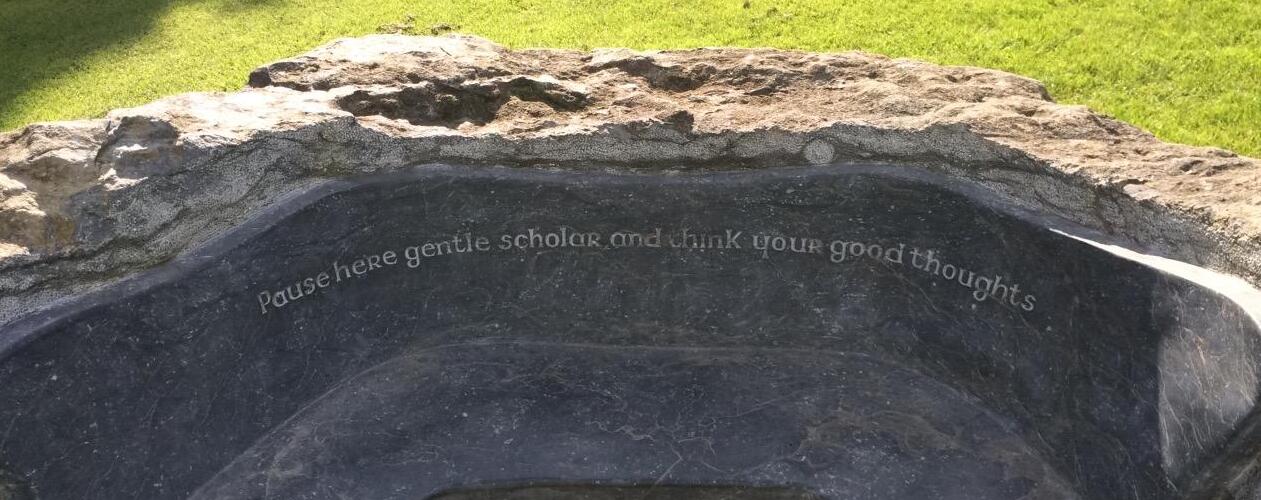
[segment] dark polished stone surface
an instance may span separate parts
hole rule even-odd
[[[470,483],[510,483],[537,478],[591,483],[809,485],[825,498],[925,498],[958,499],[1021,498],[1055,477],[1012,428],[967,397],[932,379],[861,356],[807,351],[700,348],[576,347],[567,345],[508,343],[437,349],[384,362],[334,388],[255,445],[205,487],[196,498],[254,498],[268,494],[280,498],[427,498],[443,485]]]
[[[1257,327],[1247,313],[1218,293],[1047,229],[1049,222],[997,202],[977,188],[899,167],[844,167],[662,176],[436,167],[355,182],[341,182],[304,194],[169,267],[11,326],[0,334],[0,463],[42,498],[458,498],[481,488],[505,492],[532,485],[683,486],[774,490],[787,498],[1180,499],[1235,467],[1224,459],[1257,445],[1252,411],[1260,378]]]
[[[482,488],[454,491],[435,496],[433,500],[820,500],[818,495],[801,490],[781,487],[711,486],[706,487],[647,485],[638,486],[568,485],[540,485],[528,486]]]

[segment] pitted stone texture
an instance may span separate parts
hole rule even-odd
[[[1039,82],[998,71],[943,66],[860,53],[825,54],[758,49],[703,49],[665,52],[528,50],[512,51],[480,38],[383,35],[335,41],[301,56],[263,66],[249,75],[250,88],[234,93],[185,94],[110,113],[105,119],[35,125],[0,136],[0,324],[48,303],[156,265],[224,231],[294,190],[331,178],[437,162],[649,170],[738,168],[854,161],[883,161],[931,169],[980,182],[1020,203],[1108,233],[1124,245],[1261,281],[1261,186],[1257,160],[1216,149],[1164,144],[1141,130],[1080,107],[1055,104]]]

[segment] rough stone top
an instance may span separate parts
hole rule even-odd
[[[1126,246],[1258,280],[1261,271],[1261,161],[1218,149],[1166,144],[1139,129],[1081,107],[1056,104],[1039,82],[1003,72],[969,67],[950,67],[855,52],[826,54],[765,49],[705,49],[653,52],[622,50],[510,50],[481,38],[378,35],[338,40],[297,57],[260,67],[249,75],[249,88],[233,93],[192,93],[109,113],[107,118],[35,125],[0,136],[0,324],[28,309],[157,265],[241,222],[287,194],[330,178],[438,162],[469,164],[676,171],[855,162],[888,162],[936,170],[978,181],[1016,202],[1097,230]]]

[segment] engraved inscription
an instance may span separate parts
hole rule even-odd
[[[501,253],[572,249],[611,251],[634,248],[691,251],[735,251],[754,252],[764,260],[793,257],[818,258],[832,265],[845,265],[860,261],[903,267],[909,271],[926,274],[939,281],[956,285],[976,302],[992,301],[1028,312],[1035,310],[1038,299],[1008,275],[971,269],[960,263],[948,261],[940,250],[920,247],[904,242],[870,242],[800,235],[756,233],[740,229],[699,230],[691,228],[672,229],[657,227],[642,231],[624,230],[607,233],[565,226],[554,228],[534,227],[502,234],[482,235],[466,232],[419,242],[399,249],[389,249],[349,259],[334,260],[324,269],[282,286],[261,290],[255,295],[261,315],[266,314],[318,294],[322,290],[353,278],[364,278],[380,270],[401,265],[412,270],[421,267],[427,259],[463,254],[497,252]]]

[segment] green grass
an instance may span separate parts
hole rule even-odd
[[[370,33],[413,14],[418,31],[442,23],[513,46],[670,48],[704,46],[768,46],[826,51],[862,50],[941,63],[999,68],[1043,80],[1060,102],[1083,104],[1150,130],[1165,140],[1223,147],[1254,155],[1261,154],[1261,2],[1254,0],[969,0],[954,1],[866,0],[830,1],[786,0],[496,0],[460,1],[345,0],[341,1],[277,0],[0,0],[0,130],[13,129],[29,122],[97,116],[112,108],[139,104],[168,94],[197,90],[239,89],[249,70],[267,61],[292,55],[334,38]]]

